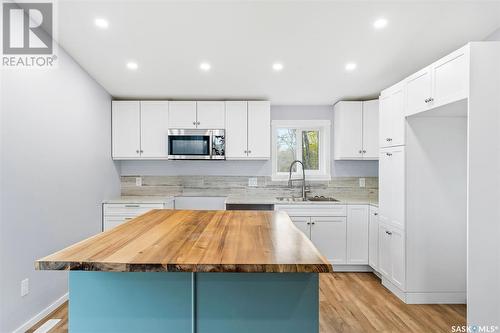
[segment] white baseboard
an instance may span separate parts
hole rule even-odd
[[[66,293],[58,299],[53,303],[36,315],[22,325],[12,332],[13,333],[24,333],[29,329],[39,322],[65,302],[68,300],[68,293]]]
[[[361,265],[341,264],[333,264],[333,271],[336,272],[373,272],[373,270],[370,266],[366,265]]]
[[[466,292],[428,292],[424,293],[418,292],[406,292],[406,298],[407,304],[466,304]]]
[[[407,303],[406,298],[406,293],[400,289],[389,280],[382,276],[382,285],[385,287],[400,299],[405,303]]]

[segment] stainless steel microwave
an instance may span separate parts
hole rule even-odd
[[[167,144],[168,150],[168,159],[183,159],[187,160],[191,159],[216,160],[221,160],[225,159],[225,130],[221,129],[206,130],[204,129],[170,129],[168,132]]]

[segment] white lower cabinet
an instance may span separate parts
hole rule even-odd
[[[174,205],[174,199],[169,199],[164,202],[148,203],[141,202],[139,203],[134,202],[120,203],[103,203],[103,212],[102,231],[106,231],[111,229],[153,209],[173,209]]]
[[[346,263],[346,245],[347,241],[346,232],[346,217],[311,217],[311,239],[322,255],[323,255],[333,264],[342,264]]]
[[[378,212],[378,208],[371,206],[370,205],[369,224],[369,240],[368,242],[369,252],[368,256],[369,260],[369,264],[375,271],[379,271],[379,260],[378,256],[379,238],[379,225]]]
[[[397,287],[403,291],[405,287],[405,248],[404,231],[398,228],[384,224],[379,224],[379,250],[378,257],[379,263],[378,267],[381,274]]]
[[[349,264],[368,264],[369,228],[369,206],[365,205],[348,205],[347,214],[347,258],[346,262]]]
[[[275,205],[275,210],[286,211],[295,225],[309,238],[310,238],[319,251],[323,255],[334,265],[341,265],[342,270],[358,269],[364,265],[368,270],[369,224],[369,205],[327,205],[319,204],[317,205]]]

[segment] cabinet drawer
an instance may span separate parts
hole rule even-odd
[[[132,219],[134,218],[132,217],[106,217],[104,220],[103,227],[103,231],[107,231]]]
[[[134,203],[129,203],[127,204],[104,204],[103,211],[105,216],[114,215],[114,216],[118,215],[135,216],[142,214],[152,209],[160,209],[164,208],[164,204],[146,204],[142,203],[138,204]]]

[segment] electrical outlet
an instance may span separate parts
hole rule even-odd
[[[366,181],[365,178],[359,178],[359,187],[363,187],[363,189],[366,185]]]
[[[257,187],[258,185],[257,178],[255,177],[250,177],[252,178],[248,178],[248,186],[251,187]]]
[[[29,292],[29,279],[27,278],[21,281],[21,295],[22,297],[26,296]]]
[[[135,181],[136,186],[141,187],[142,185],[142,177],[137,177],[136,176]]]

